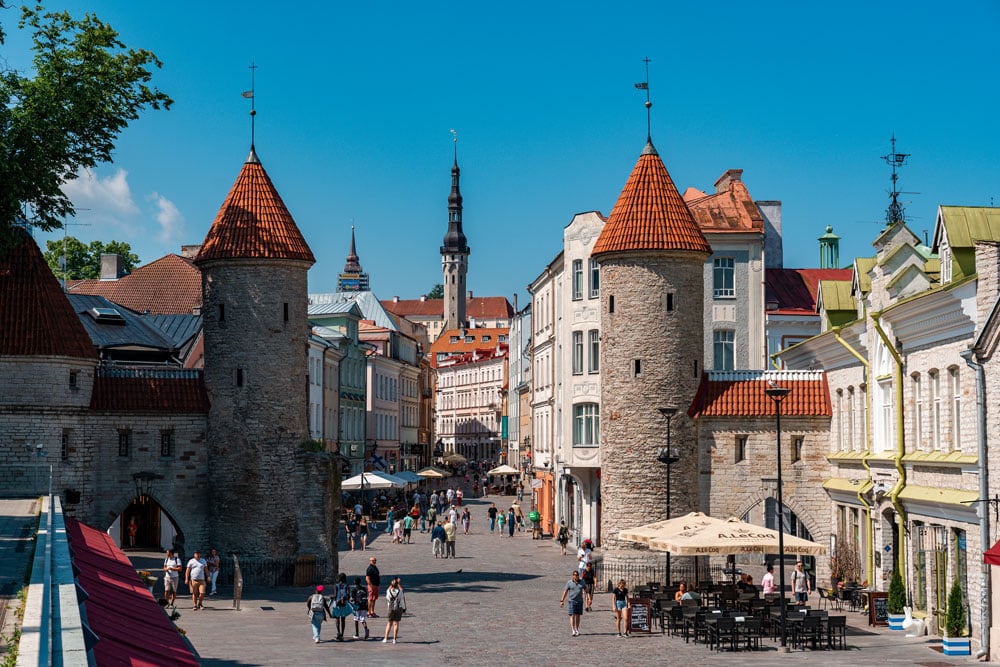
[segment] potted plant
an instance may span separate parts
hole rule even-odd
[[[905,591],[898,565],[893,571],[889,587],[887,603],[889,628],[892,630],[903,630],[903,623],[905,619],[904,611],[905,601]]]
[[[965,636],[966,624],[966,616],[961,585],[956,577],[948,597],[945,626],[945,636],[943,640],[944,655],[969,655],[971,651],[970,638]]]

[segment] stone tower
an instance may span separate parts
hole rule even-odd
[[[703,340],[704,263],[712,250],[678,192],[651,141],[647,142],[591,253],[599,265],[601,293],[601,498],[602,502],[601,531],[606,566],[627,563],[662,564],[664,555],[616,538],[621,530],[666,518],[666,468],[657,461],[657,450],[666,445],[666,423],[658,408],[671,407],[678,409],[671,421],[671,445],[678,450],[679,461],[672,466],[671,517],[698,509],[698,473],[695,426],[686,413],[694,398],[703,368]]]
[[[331,547],[335,476],[330,474],[330,462],[305,451],[301,443],[308,439],[307,271],[316,260],[252,147],[249,155],[213,223],[195,260],[202,272],[203,297],[204,377],[211,404],[208,431],[209,470],[192,470],[192,474],[208,474],[212,490],[209,513],[212,545],[222,553],[234,551],[242,556],[281,559],[310,553],[336,559]]]
[[[457,161],[457,143],[452,171],[451,191],[448,198],[448,210],[449,214],[448,229],[441,247],[444,300],[444,331],[465,326],[466,320],[466,277],[468,266],[468,257],[471,252],[462,229],[462,196],[460,192],[460,171]]]

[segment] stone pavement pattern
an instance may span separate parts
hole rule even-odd
[[[9,637],[15,629],[15,609],[19,603],[16,596],[23,584],[32,551],[32,537],[38,524],[38,504],[36,499],[0,499],[0,636]]]
[[[849,651],[797,651],[781,655],[769,639],[764,642],[766,650],[753,653],[715,653],[702,646],[658,633],[616,638],[610,594],[595,595],[594,612],[583,614],[580,637],[571,637],[566,612],[559,608],[559,597],[576,560],[574,555],[560,556],[557,544],[550,540],[533,541],[528,533],[516,533],[514,539],[489,534],[485,500],[466,500],[474,515],[470,535],[459,534],[456,560],[433,559],[428,535],[414,531],[412,545],[393,545],[388,537],[378,532],[369,550],[351,552],[341,538],[341,567],[350,580],[365,573],[369,556],[377,556],[384,587],[392,576],[401,576],[407,599],[407,613],[400,624],[399,644],[383,644],[385,603],[381,598],[376,608],[381,617],[369,621],[373,640],[336,642],[333,622],[323,624],[323,643],[313,644],[305,602],[309,588],[256,589],[248,583],[240,612],[231,609],[231,598],[210,597],[205,610],[192,611],[181,597],[179,627],[185,629],[203,664],[213,666],[362,664],[367,665],[626,665],[696,663],[704,665],[798,665],[889,664],[933,666],[969,663],[974,659],[946,657],[929,647],[940,642],[902,636],[903,632],[869,631],[861,614],[847,612],[850,625],[865,634],[848,636]],[[498,497],[497,506],[509,506],[511,497]],[[348,620],[348,638],[353,632],[353,620]]]

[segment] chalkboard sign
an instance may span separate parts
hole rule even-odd
[[[869,626],[888,625],[888,592],[871,592],[867,593],[869,601]]]
[[[651,632],[651,600],[646,598],[633,598],[631,601],[631,614],[629,620],[629,626],[630,632]]]

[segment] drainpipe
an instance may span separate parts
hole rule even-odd
[[[906,485],[906,476],[902,461],[905,450],[905,440],[903,410],[903,385],[902,360],[895,348],[882,328],[880,322],[881,313],[871,313],[872,320],[876,331],[894,360],[894,391],[896,403],[895,415],[896,427],[896,451],[893,457],[893,461],[898,474],[897,482],[890,493],[890,499],[897,512],[899,525],[902,530],[901,543],[904,538],[906,530],[906,513],[898,496]],[[899,547],[897,556],[899,569],[904,585],[906,584],[905,549]]]
[[[867,481],[859,487],[857,498],[865,509],[866,551],[866,580],[874,586],[874,557],[872,507],[863,494],[871,487],[871,471],[868,459],[871,453],[870,442],[871,396],[871,389],[869,385],[866,391],[865,424],[865,452],[862,458],[862,464],[867,474]],[[832,330],[836,341],[855,357],[863,365],[866,387],[869,383],[870,373],[870,365],[867,359],[856,350],[840,335],[841,326]]]
[[[979,497],[985,500],[989,497],[987,434],[987,414],[985,398],[986,391],[984,366],[973,360],[974,351],[970,349],[961,352],[960,355],[975,372],[976,382],[977,432],[977,450],[979,466]],[[980,635],[981,647],[975,656],[979,658],[988,657],[989,651],[990,615],[990,603],[991,597],[990,586],[989,567],[981,557],[980,568]],[[988,503],[979,503],[979,522],[982,554],[990,549],[990,532]]]

